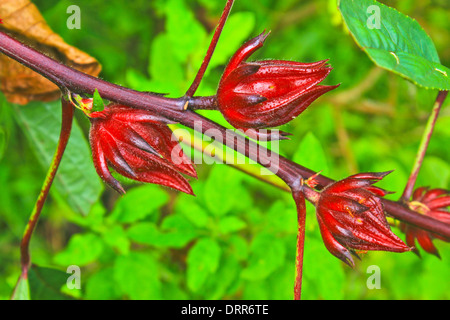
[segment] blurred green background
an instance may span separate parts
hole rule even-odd
[[[192,184],[196,197],[180,194],[158,186],[127,183],[128,193],[122,198],[100,182],[93,168],[86,137],[89,124],[82,114],[77,114],[77,123],[55,185],[47,202],[31,244],[32,259],[35,264],[65,271],[70,264],[81,267],[81,290],[63,288],[64,294],[84,299],[292,299],[293,293],[296,235],[296,214],[294,204],[289,194],[222,164],[201,164],[197,166],[199,179]],[[285,59],[308,62],[329,59],[334,69],[324,84],[342,84],[338,89],[322,97],[298,118],[280,129],[295,134],[291,140],[280,143],[280,153],[305,166],[336,179],[361,171],[384,171],[396,169],[379,185],[397,193],[388,197],[395,200],[401,194],[413,162],[423,129],[437,93],[419,88],[397,76],[377,68],[357,46],[343,26],[334,0],[305,1],[237,0],[207,74],[197,95],[214,95],[221,72],[228,59],[242,43],[266,29],[272,32],[265,45],[251,59]],[[225,1],[192,0],[76,1],[81,10],[81,29],[69,30],[66,26],[68,1],[35,0],[36,4],[53,30],[71,44],[97,58],[103,66],[102,79],[139,90],[169,93],[174,97],[184,94],[198,69]],[[412,253],[403,254],[376,252],[364,253],[353,270],[328,253],[322,242],[312,206],[308,206],[303,288],[303,299],[450,299],[450,244],[434,240],[442,260],[423,252],[421,259]],[[35,103],[22,107],[10,105],[0,95],[0,299],[8,299],[19,275],[19,248],[21,236],[39,191],[55,146],[59,130],[59,103]],[[450,66],[448,1],[401,0],[384,2],[419,21],[435,43],[443,65]],[[437,124],[418,182],[420,186],[450,188],[450,111],[448,98]],[[381,289],[368,289],[366,282],[370,274],[366,269],[372,265],[379,266],[381,274]],[[202,113],[222,124],[227,124],[216,111]],[[399,229],[394,227],[394,232],[404,239]],[[251,170],[260,169],[255,165],[249,165]]]

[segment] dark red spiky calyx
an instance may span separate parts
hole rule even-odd
[[[272,60],[249,62],[244,62],[253,53],[262,46],[268,35],[263,33],[246,43],[237,51],[228,64],[221,79],[217,94],[217,100],[218,108],[230,124],[239,129],[250,129],[258,135],[258,130],[282,125],[292,120],[300,114],[315,100],[323,94],[338,86],[331,86],[317,85],[326,78],[332,69],[327,64],[327,60],[310,63],[304,63],[280,60]],[[287,135],[283,132],[280,136]]]
[[[193,165],[183,152],[177,140],[172,138],[172,131],[167,125],[167,120],[146,110],[135,109],[115,104],[110,104],[102,112],[94,112],[89,115],[91,120],[90,141],[94,164],[98,174],[104,181],[120,193],[124,193],[123,187],[111,174],[109,167],[113,168],[116,172],[126,177],[137,181],[162,185],[193,195],[191,186],[183,174],[196,178],[196,171]]]
[[[385,216],[385,212],[380,198],[389,192],[372,185],[387,175],[388,171],[383,173],[361,173],[333,183],[325,188],[320,194],[316,203],[316,214],[321,232],[325,245],[330,252],[350,266],[355,266],[351,254],[357,256],[358,251],[365,251],[374,250],[379,251],[404,252],[412,249],[392,232]]]
[[[437,189],[430,189],[427,187],[420,187],[415,190],[411,200],[408,204],[410,209],[415,211],[421,214],[426,215],[445,223],[450,224],[450,212],[448,208],[450,205],[450,191],[448,190],[436,188]],[[401,223],[400,228],[405,234],[406,238],[405,241],[410,246],[415,247],[415,243],[416,240],[425,251],[440,258],[439,252],[432,242],[433,238],[437,238],[450,243],[450,239],[435,234],[405,223]],[[419,250],[414,248],[413,252],[420,256]]]

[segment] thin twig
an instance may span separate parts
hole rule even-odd
[[[73,108],[71,104],[63,99],[62,100],[62,119],[61,130],[59,139],[56,150],[39,195],[32,212],[23,236],[20,249],[21,255],[22,278],[26,280],[31,261],[29,249],[30,241],[40,216],[44,204],[46,200],[53,182],[60,163],[69,139],[72,126],[73,112]]]
[[[213,54],[224,26],[228,17],[234,2],[234,0],[228,0],[222,14],[208,49],[201,66],[193,82],[188,90],[185,95],[187,97],[192,97],[195,93],[199,86],[208,66]]]
[[[427,123],[418,151],[413,168],[402,195],[401,199],[404,203],[410,200],[414,187],[428,147],[439,113],[447,95],[448,91],[440,91],[436,99],[434,104],[433,109]]]
[[[303,262],[305,239],[306,210],[305,197],[302,191],[298,190],[295,191],[293,190],[292,194],[296,204],[297,210],[298,229],[297,233],[296,256],[296,270],[295,274],[294,295],[294,300],[300,300],[301,298]]]

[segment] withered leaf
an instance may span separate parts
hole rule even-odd
[[[0,17],[3,21],[0,25],[0,30],[9,34],[20,41],[30,46],[52,58],[78,70],[97,77],[101,70],[101,66],[96,59],[76,48],[67,44],[60,36],[52,31],[35,5],[28,0],[1,0],[0,5]],[[57,86],[45,78],[26,67],[4,55],[0,54],[0,89],[5,95],[8,101],[19,104],[26,104],[30,101],[36,100],[45,101],[55,100],[60,97],[60,92]]]

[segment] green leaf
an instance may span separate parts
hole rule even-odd
[[[184,71],[181,63],[176,58],[175,52],[177,48],[174,47],[166,33],[161,33],[153,39],[150,55],[150,61],[148,69],[151,79],[151,80],[142,86],[138,86],[141,90],[145,89],[157,92],[170,94],[176,96],[183,93],[186,89],[184,85],[185,81]]]
[[[269,277],[268,281],[272,290],[269,291],[270,295],[269,300],[291,300],[293,297],[293,277],[295,274],[295,263],[288,263],[291,261],[287,261],[282,267],[278,269]]]
[[[174,215],[165,218],[161,226],[161,231],[154,223],[148,222],[143,222],[135,224],[127,230],[127,236],[132,240],[136,242],[162,248],[183,248],[191,241],[196,238],[197,233],[192,224],[182,216],[178,215]]]
[[[176,201],[175,208],[174,212],[181,214],[189,220],[193,224],[198,228],[202,228],[206,227],[210,219],[208,213],[197,199],[189,195],[183,193],[178,196]]]
[[[115,273],[113,267],[103,268],[104,269],[99,270],[93,274],[87,279],[86,288],[85,299],[94,300],[111,300],[116,299],[121,295],[117,292],[119,291],[116,284],[112,279],[112,275]]]
[[[0,162],[4,156],[8,143],[9,138],[11,134],[12,125],[14,121],[11,108],[8,107],[6,100],[2,93],[0,91]]]
[[[120,256],[116,258],[114,265],[114,278],[122,292],[134,300],[161,299],[161,284],[159,280],[158,265],[157,261],[150,255],[142,253],[132,252],[128,255]]]
[[[269,286],[268,282],[264,281],[251,281],[246,283],[244,288],[243,291],[243,299],[246,300],[269,300],[270,292],[271,288]]]
[[[244,205],[251,205],[251,202],[243,201],[243,197],[245,197],[247,193],[241,182],[242,180],[240,173],[235,170],[224,165],[216,164],[211,171],[204,186],[204,190],[207,190],[205,197],[206,206],[214,216],[222,216],[235,209],[241,208]]]
[[[91,210],[87,216],[83,216],[74,214],[66,216],[69,221],[76,224],[81,227],[89,229],[93,231],[100,231],[104,228],[105,222],[105,215],[107,211],[103,206],[103,204],[99,201],[92,206]]]
[[[126,233],[121,226],[117,225],[115,225],[103,232],[103,239],[105,242],[107,244],[118,251],[121,254],[128,254],[128,253],[130,249],[130,242],[128,238]]]
[[[227,234],[239,231],[245,228],[246,228],[246,222],[238,218],[233,216],[228,216],[230,217],[225,217],[219,220],[218,227],[219,232],[222,234]]]
[[[67,283],[70,276],[71,275],[63,271],[51,268],[40,267],[33,265],[30,269],[28,273],[29,284],[30,290],[30,298],[33,300],[68,300],[73,298],[69,296],[62,293],[61,290]]]
[[[416,84],[430,89],[449,90],[450,88],[450,69],[438,63],[432,62],[424,58],[409,53],[401,52],[389,52],[384,49],[366,48],[366,51],[369,55],[379,66],[392,71],[403,76]]]
[[[30,300],[29,284],[28,279],[25,279],[21,276],[18,281],[15,288],[11,298],[11,300]]]
[[[439,57],[433,42],[416,20],[412,19],[392,8],[373,0],[340,0],[339,7],[341,13],[347,26],[358,45],[362,48],[377,65],[400,75],[418,85],[429,89],[450,90],[450,69],[440,64]]]
[[[209,67],[213,68],[219,65],[226,64],[233,54],[247,41],[248,41],[255,26],[256,21],[254,12],[238,12],[230,15],[224,28],[211,61]]]
[[[192,52],[196,51],[201,44],[206,36],[206,32],[200,22],[196,20],[195,16],[187,7],[184,0],[168,0],[166,3],[166,14],[167,18],[166,23],[166,31],[170,41],[174,49],[174,54],[178,61],[182,62],[186,62],[186,60]]]
[[[192,223],[187,219],[183,216],[178,214],[174,214],[169,216],[164,219],[160,227],[161,231],[163,232],[164,236],[163,235],[164,246],[168,247],[181,248],[186,246],[187,244],[198,236],[198,231]]]
[[[215,273],[218,267],[221,254],[221,249],[217,242],[208,238],[203,238],[196,242],[194,246],[190,250],[187,257],[187,284],[189,289],[194,292],[199,292],[211,274]]]
[[[233,256],[239,261],[246,261],[248,257],[249,253],[249,245],[246,240],[242,237],[237,235],[231,235],[227,240],[228,250],[232,256]]]
[[[251,280],[260,280],[264,279],[282,265],[286,252],[285,246],[282,241],[271,234],[267,233],[260,233],[253,239],[250,250],[251,250],[251,254],[248,265],[242,272],[241,275],[244,279]]]
[[[302,296],[305,299],[315,299],[319,298],[326,299],[343,299],[343,296],[345,284],[345,276],[342,263],[327,250],[320,235],[316,230],[314,237],[311,233],[307,233],[305,244],[303,266],[303,273]]]
[[[421,299],[433,299],[437,300],[442,299],[448,300],[450,296],[448,281],[443,281],[442,275],[447,274],[448,270],[448,264],[442,262],[447,261],[444,250],[449,248],[447,244],[447,248],[443,247],[444,248],[439,247],[439,253],[444,254],[441,259],[443,260],[437,259],[433,256],[429,255],[423,258],[423,273],[418,279],[417,285],[422,296]],[[424,252],[423,255],[427,255]]]
[[[301,141],[298,148],[293,156],[293,161],[299,163],[304,166],[318,172],[322,170],[325,174],[328,170],[327,157],[321,144],[321,143],[312,132],[308,132]]]
[[[142,223],[137,223],[127,229],[127,235],[130,239],[139,243],[157,246],[164,246],[164,240],[162,235],[155,224],[151,222],[140,222]]]
[[[155,213],[157,209],[164,205],[169,200],[168,194],[158,186],[149,184],[142,185],[129,190],[126,194],[117,201],[109,219],[123,223],[130,223],[141,220],[150,215]]]
[[[185,291],[179,286],[175,283],[165,283],[165,284],[162,288],[162,299],[165,300],[189,300],[189,297]]]
[[[5,131],[5,129],[0,126],[0,160],[2,159],[6,148],[7,135]]]
[[[54,258],[54,262],[62,266],[76,265],[80,266],[84,266],[97,260],[97,259],[103,251],[104,247],[103,239],[92,233],[87,233],[85,234],[77,234],[73,235],[65,249],[57,254]]]
[[[213,277],[209,277],[205,285],[205,291],[206,293],[205,298],[213,300],[221,299],[229,288],[232,286],[233,282],[237,280],[241,269],[241,266],[238,261],[234,256],[227,256],[220,265],[217,271]]]
[[[431,155],[425,158],[420,172],[417,181],[417,186],[432,186],[433,188],[437,188],[450,189],[450,167],[449,162],[437,157],[431,156]]]
[[[68,203],[74,211],[79,212],[85,215],[89,213],[91,207],[98,200],[100,195],[103,190],[103,186],[94,168],[88,143],[75,119],[74,120],[72,132],[64,155],[56,176],[54,185],[57,191]],[[14,106],[14,109],[17,121],[25,133],[29,143],[35,154],[39,163],[46,171],[49,167],[53,157],[59,137],[61,121],[61,112],[60,101],[46,103],[40,102],[33,102],[25,106]]]
[[[290,203],[288,207],[283,201],[276,201],[268,210],[265,215],[265,219],[267,226],[269,230],[273,230],[274,232],[293,233],[297,233],[297,215],[296,211]]]
[[[104,111],[105,104],[97,89],[98,88],[96,88],[93,95],[93,106],[91,111],[94,112]]]

